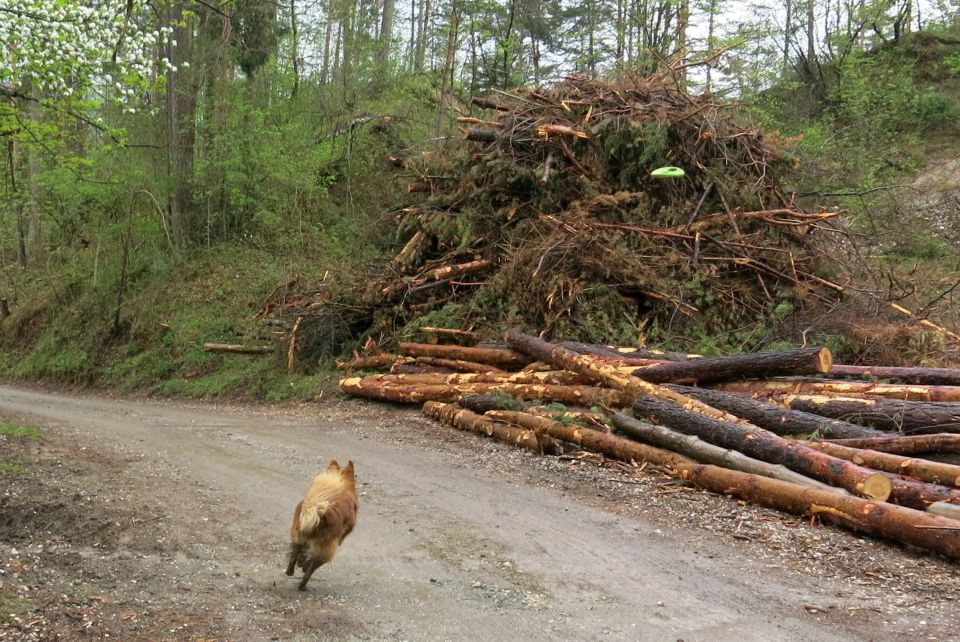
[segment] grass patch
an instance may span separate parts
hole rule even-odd
[[[0,421],[0,435],[11,438],[42,439],[42,432],[37,428],[23,425],[7,421]]]
[[[13,621],[13,617],[21,617],[37,608],[31,600],[12,594],[6,590],[0,588],[0,623],[7,623]]]
[[[5,476],[22,475],[28,473],[28,468],[16,461],[12,461],[8,462],[4,461],[0,461],[0,475]]]

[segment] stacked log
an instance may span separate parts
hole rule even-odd
[[[847,527],[918,545],[949,556],[957,556],[955,532],[960,531],[960,466],[918,456],[922,454],[960,452],[960,434],[948,434],[960,419],[960,403],[894,399],[885,395],[867,396],[867,389],[886,391],[893,385],[862,381],[844,382],[843,392],[860,396],[785,394],[783,386],[809,385],[834,386],[839,382],[808,379],[814,373],[833,377],[832,355],[821,347],[747,356],[711,357],[568,342],[560,345],[514,330],[505,335],[506,342],[469,345],[442,345],[440,339],[463,342],[466,335],[430,330],[434,343],[402,343],[386,361],[417,372],[376,374],[342,379],[341,389],[350,394],[394,402],[423,404],[425,413],[443,422],[547,456],[574,447],[635,464],[646,463],[703,488],[804,515],[817,516]],[[940,384],[910,384],[912,396],[935,400],[944,390]],[[467,363],[470,371],[444,372],[458,360]],[[936,430],[934,434],[906,435],[902,432]],[[949,381],[950,373],[938,372],[939,381]],[[681,385],[693,382],[710,388]]]

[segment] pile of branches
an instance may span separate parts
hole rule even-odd
[[[501,344],[442,344],[444,338],[469,343],[476,338],[460,330],[429,328],[430,343],[401,343],[396,354],[377,353],[339,364],[343,370],[390,369],[389,373],[344,377],[339,386],[347,394],[394,402],[422,404],[424,414],[457,428],[479,433],[546,456],[586,449],[633,465],[645,464],[707,490],[909,544],[960,560],[960,466],[937,460],[940,455],[960,452],[960,370],[836,365],[829,350],[820,347],[723,357],[709,357],[578,343],[550,343],[513,329]],[[878,378],[900,383],[878,383]]]
[[[576,76],[550,88],[472,99],[481,116],[460,117],[462,141],[444,152],[403,160],[402,165],[414,174],[407,190],[427,197],[397,214],[401,248],[362,295],[362,301],[380,314],[375,329],[390,334],[430,313],[440,320],[455,318],[474,327],[494,329],[506,322],[568,337],[606,341],[617,330],[645,326],[689,334],[715,334],[769,317],[774,309],[795,309],[806,302],[835,300],[838,288],[816,276],[822,258],[810,242],[810,233],[840,212],[803,210],[781,191],[780,177],[791,162],[783,153],[777,136],[740,123],[742,115],[735,105],[717,103],[710,95],[692,96],[677,89],[678,64],[662,73],[644,78],[626,76],[615,84]],[[666,165],[683,169],[683,178],[654,179],[652,171]]]

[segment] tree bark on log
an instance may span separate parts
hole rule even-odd
[[[489,348],[482,348],[416,343],[400,343],[398,350],[403,355],[417,357],[423,356],[456,359],[481,363],[489,363],[493,365],[505,367],[522,367],[532,360],[512,350]]]
[[[507,112],[514,111],[511,107],[499,104],[491,100],[477,96],[471,98],[471,103],[481,108]]]
[[[563,450],[553,439],[548,436],[539,434],[531,430],[519,429],[476,414],[470,411],[451,404],[428,401],[423,404],[423,414],[436,420],[459,429],[473,432],[530,450],[538,454],[548,454],[557,455],[562,454]]]
[[[509,423],[577,445],[587,450],[603,454],[608,457],[629,463],[641,463],[648,460],[652,452],[641,444],[599,431],[584,427],[562,423],[548,418],[536,416],[525,412],[502,410],[491,410],[485,416],[500,421]],[[681,454],[671,453],[675,456],[669,461],[671,466],[696,463]],[[663,456],[658,454],[661,459],[659,465],[665,465]]]
[[[384,368],[388,368],[398,361],[410,361],[410,359],[400,355],[390,354],[380,354],[364,357],[360,357],[352,360],[342,361],[337,361],[336,366],[338,370],[367,370]]]
[[[790,482],[835,493],[846,494],[843,489],[837,488],[793,471],[779,464],[773,464],[749,457],[740,452],[711,444],[694,435],[683,434],[665,427],[641,422],[622,413],[615,413],[612,418],[614,425],[620,430],[637,440],[684,455],[700,462]]]
[[[506,337],[509,346],[538,360],[553,364],[557,368],[580,373],[592,379],[623,392],[628,400],[645,395],[668,400],[691,410],[719,420],[734,423],[747,423],[732,415],[669,389],[620,372],[615,368],[556,345],[511,329]]]
[[[424,365],[448,369],[456,372],[473,373],[483,373],[507,376],[510,374],[508,371],[500,369],[492,365],[469,361],[436,357],[417,357],[415,362]]]
[[[414,279],[408,282],[400,282],[392,284],[381,289],[381,294],[384,299],[388,300],[401,293],[414,290],[428,284],[443,281],[455,277],[461,277],[489,271],[495,265],[492,260],[480,259],[466,263],[444,266],[423,272]]]
[[[751,381],[733,381],[721,383],[711,386],[716,389],[732,392],[752,394],[773,394],[777,393],[872,398],[881,398],[930,402],[939,401],[960,401],[960,386],[933,386],[885,384],[881,383],[799,379],[793,380],[783,380]]]
[[[918,547],[960,561],[960,522],[904,507],[847,496],[711,465],[687,461],[679,455],[654,447],[637,444],[643,448],[643,461],[670,469],[674,475],[700,487],[718,494],[729,495],[755,504],[795,514],[819,518],[853,530]]]
[[[960,466],[918,458],[911,458],[873,450],[854,448],[829,442],[802,442],[811,448],[855,463],[873,469],[910,477],[922,481],[949,487],[960,487]]]
[[[860,378],[874,377],[880,379],[895,380],[910,384],[929,385],[945,385],[956,386],[960,385],[960,369],[942,368],[900,367],[863,366],[835,364],[830,371],[830,376]]]
[[[743,426],[727,424],[650,397],[636,399],[633,405],[635,413],[656,423],[663,424],[687,434],[694,434],[711,443],[739,451],[763,461],[781,464],[797,472],[846,489],[853,493],[882,501],[890,500],[905,506],[922,509],[937,501],[960,503],[960,491],[933,484],[904,480],[895,475],[876,471],[818,451],[800,443],[787,440],[761,428],[748,429]]]
[[[263,354],[273,352],[275,348],[268,346],[249,346],[236,344],[204,343],[202,348],[206,352],[225,352],[247,354]]]
[[[832,355],[827,348],[805,348],[783,352],[772,352],[710,358],[706,357],[679,362],[669,362],[640,367],[632,371],[633,376],[652,383],[707,383],[730,380],[792,375],[816,374],[829,372],[832,364]]]
[[[481,383],[453,385],[427,385],[423,384],[397,385],[386,384],[357,377],[341,379],[339,384],[342,391],[351,395],[401,403],[422,403],[429,400],[451,403],[457,401],[465,394],[491,394],[496,392],[523,399],[538,400],[550,403],[562,403],[566,405],[585,406],[600,404],[615,407],[623,407],[629,404],[627,398],[621,392],[604,388],[588,386],[551,386],[527,384]]]
[[[365,380],[391,385],[468,385],[476,383],[507,384],[520,384],[554,386],[586,385],[587,381],[585,377],[568,371],[548,371],[548,372],[496,374],[492,373],[414,374],[374,374],[366,376]]]
[[[831,439],[831,443],[857,448],[862,448],[903,455],[913,455],[937,453],[960,453],[960,434],[935,433],[937,434],[905,436],[901,435],[890,435],[871,438],[853,439]]]
[[[642,347],[622,347],[582,343],[583,342],[563,341],[556,344],[583,355],[606,357],[629,360],[635,358],[644,362],[637,365],[646,365],[646,362],[679,361],[701,358],[703,355],[663,351]]]
[[[753,399],[742,395],[714,390],[675,385],[667,385],[671,389],[747,420],[756,425],[782,436],[805,434],[816,434],[827,435],[831,438],[859,438],[883,436],[884,432],[851,423],[779,406],[773,403]]]
[[[466,140],[477,142],[487,142],[485,143],[495,142],[498,138],[497,132],[493,130],[480,127],[465,127],[467,128],[461,128],[462,137]]]
[[[476,340],[476,333],[471,331],[459,329],[432,327],[426,326],[422,326],[416,330],[417,332],[428,335],[443,336],[472,341]]]
[[[960,403],[905,401],[881,398],[870,399],[860,398],[846,398],[811,395],[774,395],[769,399],[789,408],[846,421],[854,421],[885,430],[913,434],[952,433],[960,433]]]

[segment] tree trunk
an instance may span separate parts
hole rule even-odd
[[[393,354],[381,354],[364,357],[360,357],[352,360],[341,360],[337,361],[336,366],[338,370],[371,370],[375,369],[388,368],[398,361],[412,361],[409,358]]]
[[[511,350],[478,348],[435,344],[409,343],[403,342],[399,344],[398,352],[403,355],[417,357],[421,356],[457,359],[506,367],[521,367],[531,361],[523,355]]]
[[[757,400],[741,395],[714,390],[672,385],[667,385],[670,389],[699,400],[712,406],[730,413],[782,436],[804,434],[818,434],[832,438],[859,438],[883,436],[881,431],[810,413],[781,407],[775,404]]]
[[[438,112],[438,119],[436,133],[438,137],[442,133],[444,120],[446,116],[446,103],[454,64],[459,16],[460,10],[459,5],[455,4],[452,11],[448,28],[447,46],[442,73]]]
[[[738,379],[747,379],[789,375],[826,373],[830,371],[832,356],[827,348],[806,348],[784,352],[776,352],[740,355],[724,357],[704,358],[645,366],[633,370],[632,375],[652,383],[708,383]]]
[[[932,484],[904,480],[888,473],[879,473],[870,469],[818,451],[802,444],[784,439],[768,431],[755,427],[751,429],[718,421],[653,398],[647,397],[634,401],[634,413],[656,423],[663,424],[687,434],[694,434],[711,443],[738,451],[764,461],[781,464],[797,472],[846,489],[853,493],[882,501],[890,500],[905,506],[922,509],[937,501],[960,503],[960,491]]]
[[[864,449],[854,448],[825,441],[823,442],[804,442],[805,445],[820,451],[873,469],[910,477],[929,483],[950,487],[960,487],[960,466],[922,459],[904,457],[899,455]]]
[[[343,379],[339,382],[340,390],[351,395],[401,403],[421,403],[428,400],[448,402],[457,402],[464,394],[488,394],[499,393],[523,399],[539,400],[549,403],[553,402],[576,406],[586,406],[598,404],[622,407],[628,403],[621,392],[590,386],[549,386],[534,384],[480,383],[452,385],[439,385],[415,384],[403,385],[387,384],[356,377]]]
[[[509,372],[502,370],[491,365],[468,361],[455,359],[448,359],[436,357],[417,357],[416,363],[429,366],[448,369],[456,372],[471,373],[484,373],[505,376],[510,376]]]
[[[613,423],[622,432],[637,440],[684,455],[701,462],[812,487],[836,493],[846,493],[842,489],[836,488],[795,472],[779,464],[772,464],[749,457],[740,452],[720,447],[702,440],[697,436],[680,433],[665,427],[641,422],[622,413],[617,413],[613,415]]]
[[[418,374],[373,374],[364,378],[368,381],[390,385],[455,385],[479,383],[543,385],[586,385],[585,378],[581,375],[566,371],[548,371],[550,372],[496,374],[492,373]]]
[[[27,226],[18,186],[17,175],[19,171],[19,145],[15,135],[11,135],[8,139],[8,161],[12,207],[14,215],[16,232],[17,254],[18,261],[22,268],[27,268],[27,253],[26,248]]]
[[[932,385],[945,385],[956,386],[960,385],[960,369],[942,368],[900,367],[865,366],[843,365],[834,364],[830,371],[830,375],[834,377],[847,377],[864,379],[870,377],[888,380],[896,380],[909,384]]]
[[[960,433],[960,404],[944,402],[923,402],[886,399],[860,399],[804,395],[775,395],[770,399],[790,409],[799,410],[845,421],[854,421],[880,429],[912,434],[952,433]]]
[[[380,42],[378,53],[378,62],[383,66],[389,64],[392,41],[395,0],[384,0],[379,38]]]
[[[296,7],[296,0],[290,0],[290,7],[291,35],[293,83],[291,97],[296,97],[299,91],[300,77],[299,37]]]
[[[831,440],[831,443],[857,448],[862,448],[903,455],[960,453],[960,434],[953,434],[935,433],[937,434],[907,436],[897,435],[892,435],[870,438],[848,439],[841,439]]]
[[[204,343],[202,348],[206,352],[227,352],[247,354],[263,354],[273,352],[275,348],[268,346],[249,346],[238,344]]]
[[[436,420],[460,429],[477,433],[517,446],[525,448],[539,454],[548,454],[555,455],[562,454],[563,450],[553,439],[545,435],[541,435],[531,430],[520,429],[496,422],[454,405],[428,401],[423,404],[423,414]]]
[[[576,372],[623,392],[626,399],[630,400],[647,395],[669,401],[718,420],[733,423],[747,423],[730,414],[716,409],[701,402],[664,387],[622,373],[615,368],[561,347],[512,329],[506,336],[508,345],[518,351],[559,368]]]
[[[187,246],[197,241],[197,221],[193,207],[193,162],[195,134],[196,88],[189,86],[189,73],[184,62],[188,62],[190,58],[193,30],[189,18],[182,15],[189,9],[187,0],[175,0],[168,4],[168,24],[173,26],[172,36],[168,41],[168,59],[172,61],[177,70],[167,71],[167,115],[169,166],[171,186],[168,196],[168,210],[174,229],[174,238],[181,247]]]
[[[806,395],[826,395],[852,397],[882,398],[921,401],[960,401],[960,386],[937,386],[885,384],[881,383],[799,379],[783,380],[753,381],[733,381],[721,383],[711,386],[717,389],[726,391],[752,394],[761,394],[784,393]]]

